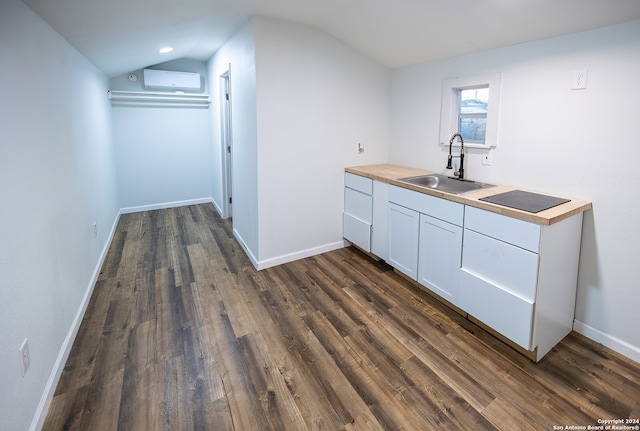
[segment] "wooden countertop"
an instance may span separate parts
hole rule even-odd
[[[569,198],[571,201],[537,213],[532,213],[478,200],[481,198],[517,189],[512,187],[497,185],[493,187],[460,194],[454,194],[426,188],[400,181],[397,179],[414,176],[432,174],[432,172],[389,164],[379,164],[353,167],[347,167],[345,171],[397,186],[464,204],[527,221],[543,225],[550,225],[592,208],[591,202]]]

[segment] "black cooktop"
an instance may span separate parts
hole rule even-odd
[[[566,199],[518,190],[498,194],[478,199],[480,200],[508,207],[533,213],[537,213],[556,206],[570,201],[570,199]]]

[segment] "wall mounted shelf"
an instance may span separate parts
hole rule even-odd
[[[153,92],[144,92],[120,91],[110,90],[108,93],[108,99],[110,99],[113,106],[144,106],[167,107],[177,107],[208,108],[211,102],[208,94],[171,93]]]

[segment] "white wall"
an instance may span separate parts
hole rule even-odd
[[[387,157],[389,110],[389,70],[347,47],[322,31],[285,21],[255,16],[209,61],[209,80],[215,100],[219,100],[218,88],[213,84],[230,66],[233,156],[233,224],[235,233],[256,267],[263,268],[343,246],[342,222],[344,166],[385,162]],[[214,151],[214,201],[222,205],[222,177],[223,151],[220,147],[219,106],[212,107]],[[357,155],[358,142],[365,146],[365,154]]]
[[[119,206],[125,210],[159,206],[176,202],[211,200],[212,191],[212,152],[210,134],[210,115],[207,109],[199,108],[137,106],[113,106],[113,133],[115,146],[118,184]]]
[[[505,48],[439,62],[426,63],[392,71],[390,160],[393,163],[442,172],[446,163],[446,149],[438,147],[442,79],[498,71],[502,74],[498,146],[493,152],[493,166],[482,166],[479,152],[470,149],[466,173],[469,178],[536,191],[593,201],[593,210],[585,214],[577,300],[576,329],[640,362],[640,314],[636,311],[640,300],[640,267],[637,263],[637,246],[640,242],[640,205],[636,199],[640,185],[640,156],[638,104],[640,100],[640,83],[637,72],[640,68],[640,20],[628,24]],[[571,73],[577,69],[588,69],[588,89],[570,91]]]
[[[285,21],[261,17],[256,19],[256,40],[258,135],[259,245],[258,266],[265,267],[343,246],[342,233],[344,166],[384,162],[387,158],[389,107],[389,70],[319,30]],[[358,142],[365,146],[365,154],[357,155]]]
[[[231,102],[233,162],[233,232],[253,261],[258,252],[258,178],[257,161],[258,157],[256,97],[256,75],[255,52],[254,19],[250,19],[209,61],[209,79],[213,103],[211,109],[214,170],[214,202],[218,208],[222,208],[223,166],[224,159],[219,126],[220,112],[220,98],[219,77],[230,68]]]
[[[0,57],[4,60],[0,72],[0,197],[0,351],[0,430],[27,430],[48,396],[64,363],[66,351],[70,349],[86,298],[92,287],[98,264],[117,216],[115,171],[111,137],[110,107],[106,95],[108,81],[105,75],[92,65],[19,0],[2,0],[0,4]],[[24,338],[29,338],[31,365],[26,376],[22,378],[17,351]],[[97,221],[98,235],[94,238],[92,222]]]

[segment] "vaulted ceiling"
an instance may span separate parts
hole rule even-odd
[[[114,76],[155,64],[179,58],[206,60],[252,15],[280,18],[316,27],[390,68],[394,68],[427,61],[453,57],[494,48],[562,35],[640,19],[640,0],[23,0],[71,44],[109,76]],[[167,45],[175,48],[170,54],[160,55],[157,49]]]

